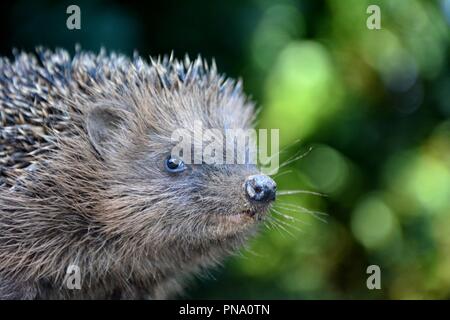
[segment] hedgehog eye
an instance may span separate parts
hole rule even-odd
[[[175,173],[184,171],[186,167],[184,163],[181,159],[178,158],[173,156],[169,156],[165,161],[165,167],[167,171],[171,173]]]

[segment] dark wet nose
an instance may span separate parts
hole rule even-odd
[[[244,183],[244,187],[248,198],[254,201],[262,202],[266,202],[275,200],[276,194],[276,184],[270,177],[260,174],[262,175],[253,175],[248,177]]]

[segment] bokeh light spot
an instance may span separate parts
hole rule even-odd
[[[387,243],[394,233],[396,226],[396,219],[392,211],[378,195],[369,195],[359,203],[352,214],[351,223],[352,232],[359,242],[369,249],[374,249],[382,247],[383,245]]]
[[[266,84],[267,101],[263,116],[262,123],[272,128],[283,128],[282,144],[286,144],[298,138],[305,137],[335,113],[340,103],[341,91],[328,51],[324,46],[314,41],[296,41],[290,43],[280,54]]]
[[[349,168],[346,160],[339,152],[332,148],[324,145],[319,145],[314,147],[310,154],[304,158],[300,165],[300,170],[309,177],[311,182],[320,191],[329,194],[337,193],[345,187],[349,174]]]

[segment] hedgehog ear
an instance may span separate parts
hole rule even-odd
[[[123,117],[121,115],[119,110],[110,107],[98,106],[88,112],[86,122],[86,128],[91,143],[97,152],[104,158],[114,139],[115,133],[120,129],[120,125],[123,121]]]

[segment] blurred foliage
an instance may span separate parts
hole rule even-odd
[[[247,91],[262,108],[259,126],[263,128],[280,128],[281,144],[287,148],[281,156],[285,160],[313,145],[313,150],[305,157],[282,170],[276,179],[280,189],[306,189],[326,193],[328,197],[309,195],[279,196],[274,214],[280,221],[278,227],[270,226],[244,250],[207,276],[195,281],[184,297],[193,298],[373,298],[398,299],[421,298],[450,298],[450,93],[449,48],[450,1],[382,0],[306,1],[281,0],[223,1],[198,0],[194,1],[169,1],[150,3],[127,1],[34,1],[2,2],[0,13],[1,53],[9,56],[12,46],[28,50],[37,45],[60,46],[73,50],[76,42],[86,49],[98,50],[101,46],[130,54],[135,49],[144,54],[158,55],[174,51],[177,56],[200,53],[208,58],[215,57],[220,69],[232,77],[243,77]],[[70,31],[65,28],[65,8],[72,3],[80,5],[82,13],[82,31]],[[372,264],[380,265],[382,273],[382,290],[368,290],[366,268]],[[369,30],[366,26],[368,4],[378,4],[381,9],[381,30]],[[313,210],[328,212],[327,216],[318,215]]]

